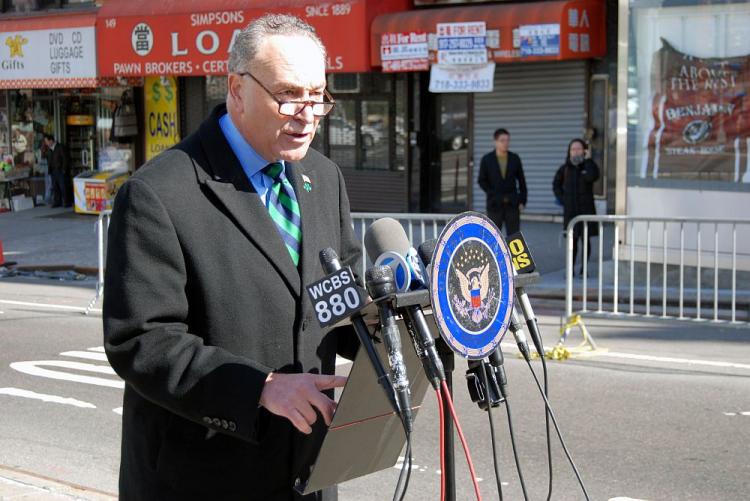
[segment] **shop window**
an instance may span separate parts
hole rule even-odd
[[[225,102],[227,93],[227,83],[228,79],[226,75],[216,76],[209,75],[205,77],[206,101],[206,105],[207,113],[210,113],[216,106]]]
[[[5,11],[9,12],[18,13],[29,12],[59,7],[59,0],[6,0],[4,3]]]
[[[631,1],[628,77],[628,181],[630,186],[676,187],[696,189],[750,190],[750,46],[750,4],[726,2],[716,3],[694,0]]]
[[[33,117],[32,94],[31,90],[17,90],[12,92],[11,97],[10,115],[11,145],[11,153],[13,157],[13,162],[16,167],[32,167],[36,164],[33,146],[34,144],[34,126]]]
[[[12,158],[11,149],[11,138],[9,118],[9,109],[8,92],[4,91],[0,91],[0,165],[11,165]]]
[[[352,100],[338,100],[333,109],[326,118],[328,129],[328,134],[329,158],[343,168],[356,168],[357,164],[357,134],[356,101]]]

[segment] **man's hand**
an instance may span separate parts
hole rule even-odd
[[[327,397],[322,391],[345,386],[347,377],[331,375],[269,373],[260,397],[260,404],[272,413],[289,419],[300,432],[307,434],[313,432],[311,427],[317,419],[316,408],[320,411],[327,425],[330,425],[336,405],[334,401]]]

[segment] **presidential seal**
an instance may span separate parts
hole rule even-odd
[[[480,359],[485,357],[496,348],[509,325],[513,304],[513,270],[509,250],[497,227],[484,215],[473,212],[466,212],[454,218],[442,232],[437,243],[431,266],[430,290],[435,319],[442,337],[453,350],[465,358]]]

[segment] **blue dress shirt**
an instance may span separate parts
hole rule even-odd
[[[270,162],[260,156],[245,139],[233,123],[229,115],[225,114],[219,120],[220,127],[231,148],[238,159],[244,171],[250,182],[260,197],[264,205],[267,206],[267,193],[273,184],[273,179],[265,175],[262,171]],[[285,166],[286,167],[283,161],[279,161]]]

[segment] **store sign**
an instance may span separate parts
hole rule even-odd
[[[146,77],[144,86],[145,102],[146,160],[149,160],[178,143],[180,139],[179,128],[177,90],[177,79],[173,77]]]
[[[462,23],[438,23],[436,32],[437,54],[437,64],[455,65],[460,64],[482,64],[487,62],[487,35],[485,22],[466,22]]]
[[[190,75],[222,75],[228,72],[228,55],[242,29],[252,20],[266,13],[265,9],[238,9],[226,11],[210,12],[177,13],[168,15],[105,17],[98,21],[97,35],[100,43],[99,67],[101,76]],[[327,70],[334,72],[360,72],[369,71],[367,35],[364,29],[367,14],[365,2],[354,0],[345,0],[333,4],[314,2],[285,5],[283,11],[302,18],[314,27],[328,50]]]
[[[433,65],[431,68],[429,91],[435,93],[448,93],[465,92],[469,93],[480,92],[493,92],[495,63],[488,63],[481,65]]]
[[[718,181],[750,183],[750,99],[750,55],[735,57],[700,58],[680,52],[663,39],[662,46],[654,55],[652,66],[652,82],[656,83],[653,90],[652,109],[654,123],[648,137],[648,152],[641,167],[641,177],[678,179],[700,181]]]
[[[429,69],[429,56],[427,34],[423,32],[419,33],[411,32],[406,32],[402,33],[386,33],[381,36],[381,43],[380,50],[383,72],[416,71],[423,71]]]
[[[520,27],[520,38],[521,44],[520,49],[522,57],[533,56],[555,56],[560,54],[560,24],[538,24],[536,25],[525,25]]]
[[[96,43],[94,26],[48,30],[36,30],[0,33],[0,88],[39,87],[47,83],[47,87],[62,86],[78,86],[95,85],[96,71]]]

